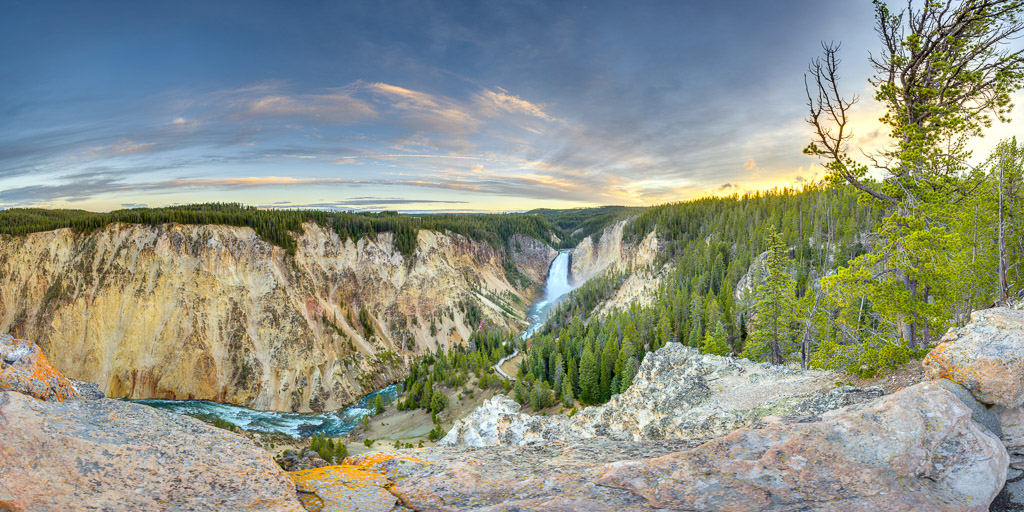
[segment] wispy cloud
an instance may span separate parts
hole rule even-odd
[[[355,90],[349,87],[318,94],[306,94],[292,95],[278,94],[261,96],[248,102],[247,109],[238,114],[245,116],[292,117],[317,122],[346,124],[376,118],[378,114],[370,104],[353,96]]]
[[[477,94],[475,100],[482,113],[492,117],[505,113],[521,114],[541,119],[547,121],[556,121],[556,119],[546,113],[540,105],[535,104],[509,93],[502,89],[497,91],[485,90]]]

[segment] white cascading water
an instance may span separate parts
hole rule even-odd
[[[572,286],[568,283],[569,275],[569,267],[570,253],[567,251],[562,251],[556,256],[551,265],[546,283],[544,300],[553,303],[572,290]]]
[[[544,297],[533,305],[527,312],[530,323],[529,327],[520,335],[520,339],[525,339],[534,335],[544,323],[553,308],[558,301],[570,292],[573,288],[569,283],[569,273],[570,251],[561,251],[551,263],[545,286]]]

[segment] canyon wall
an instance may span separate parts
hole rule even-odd
[[[624,229],[629,220],[622,220],[605,228],[596,240],[591,235],[585,238],[571,251],[570,276],[570,284],[578,285],[608,269],[643,271],[654,263],[659,249],[659,243],[656,232],[649,233],[638,243],[628,243],[623,240]]]
[[[129,398],[205,399],[277,411],[317,411],[334,409],[403,376],[409,356],[463,342],[482,324],[520,329],[533,287],[518,289],[506,280],[501,253],[491,246],[457,235],[420,230],[415,251],[409,258],[398,252],[389,233],[356,241],[344,240],[315,224],[307,223],[299,235],[295,256],[261,239],[251,229],[216,225],[113,225],[86,235],[65,229],[0,239],[0,331],[37,341],[53,365],[70,378],[98,383],[107,396]]]

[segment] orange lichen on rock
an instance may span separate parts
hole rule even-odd
[[[395,460],[401,460],[423,464],[427,464],[427,462],[411,456],[382,453],[377,453],[366,455],[357,455],[346,458],[345,461],[347,465],[361,469],[365,471],[371,471],[378,466],[385,465],[390,461]]]
[[[934,379],[948,379],[961,385],[973,394],[976,399],[983,403],[1013,408],[1024,405],[1024,311],[1007,308],[994,308],[975,312],[971,316],[972,321],[963,327],[951,329],[942,339],[940,344],[927,355],[923,362],[928,377]]]
[[[321,511],[325,512],[357,510],[362,511],[390,511],[398,500],[385,488],[389,483],[387,478],[380,474],[363,470],[359,466],[347,465],[336,465],[299,471],[290,473],[295,483],[297,492],[316,496],[317,500],[303,499],[304,503],[316,503]]]
[[[51,366],[36,344],[29,341],[16,339],[9,335],[0,335],[0,391],[17,391],[39,399],[60,401],[78,398],[78,393],[69,381],[61,373]]]
[[[371,485],[382,486],[387,483],[386,478],[377,473],[362,470],[358,466],[346,465],[335,465],[298,471],[290,473],[296,484],[297,490],[304,492],[314,492],[313,488],[315,483],[321,483],[325,481],[340,482],[349,487]]]

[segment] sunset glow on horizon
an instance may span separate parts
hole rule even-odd
[[[820,40],[843,40],[843,85],[863,98],[855,115],[856,145],[869,148],[885,141],[868,85],[868,51],[876,51],[871,2],[801,2],[651,2],[641,9],[607,1],[580,7],[573,3],[387,2],[348,2],[315,7],[271,2],[187,2],[156,5],[127,2],[41,4],[34,2],[10,2],[0,23],[0,42],[9,50],[0,69],[0,208],[36,206],[96,210],[206,202],[239,202],[260,207],[419,212],[515,211],[607,205],[639,206],[802,184],[822,178],[820,165],[800,152],[809,140],[802,78],[809,60],[820,53]],[[995,126],[992,135],[976,144],[979,155],[1023,124]]]

